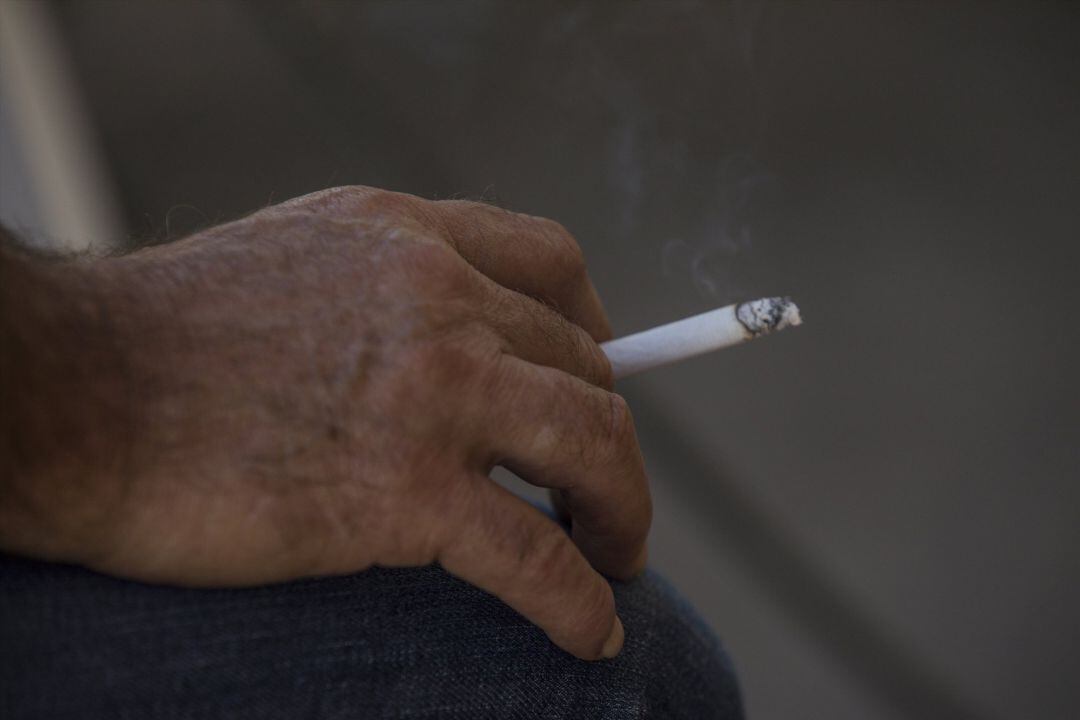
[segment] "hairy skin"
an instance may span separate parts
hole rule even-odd
[[[642,569],[652,508],[630,412],[611,388],[610,367],[596,343],[611,334],[574,239],[558,224],[465,201],[434,202],[369,188],[349,186],[299,198],[177,242],[116,258],[49,263],[3,248],[0,270],[0,546],[12,552],[81,564],[119,576],[184,585],[244,585],[360,570],[373,565],[408,566],[434,563],[498,596],[542,628],[564,649],[587,660],[616,655],[624,637],[605,575],[626,579]],[[572,540],[551,521],[486,477],[497,463],[558,492],[573,522]]]

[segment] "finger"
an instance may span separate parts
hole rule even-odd
[[[556,645],[582,659],[591,660],[614,657],[622,647],[623,629],[617,617],[611,587],[589,564],[564,531],[534,507],[484,477],[477,476],[464,502],[459,501],[453,535],[439,553],[439,562],[450,573],[493,594],[543,630]]]
[[[504,354],[497,372],[498,380],[491,388],[487,425],[480,430],[492,464],[503,465],[532,484],[561,490],[572,520],[572,537],[591,563],[603,573],[623,580],[643,570],[646,558],[646,542],[652,510],[648,483],[630,412],[622,398],[558,370],[537,366]]]
[[[484,203],[458,200],[433,202],[441,227],[459,253],[482,273],[501,285],[549,304],[570,321],[583,328],[598,342],[610,339],[612,335],[609,321],[587,272],[583,252],[573,236],[561,224],[548,219],[510,212]]]
[[[587,272],[582,251],[573,236],[558,223],[547,219],[510,212],[484,203],[456,200],[431,202],[412,195],[361,186],[347,186],[324,190],[287,201],[262,212],[344,212],[351,215],[394,217],[400,222],[416,223],[445,237],[472,266],[502,286],[549,304],[570,321],[585,329],[596,342],[612,338],[609,321]]]
[[[484,276],[480,276],[482,297],[478,299],[482,320],[502,337],[510,354],[532,363],[562,370],[595,385],[608,389],[613,388],[613,376],[610,361],[593,338],[584,330],[541,302],[501,286]]]

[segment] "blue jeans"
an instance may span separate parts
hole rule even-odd
[[[626,634],[624,650],[615,660],[590,663],[575,659],[552,645],[544,634],[499,601],[436,568],[374,569],[349,576],[315,579],[249,589],[187,589],[153,586],[108,577],[85,569],[0,555],[0,716],[7,718],[313,718],[741,718],[740,698],[731,665],[715,636],[665,581],[651,572],[629,583],[612,583]]]

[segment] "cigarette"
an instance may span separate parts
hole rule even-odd
[[[786,297],[770,297],[727,306],[603,343],[601,347],[611,363],[615,379],[619,379],[660,366],[731,346],[789,327],[802,324],[799,309],[791,299]]]

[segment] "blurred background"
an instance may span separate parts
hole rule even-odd
[[[67,248],[122,248],[174,238],[286,198],[332,185],[368,183],[433,198],[468,197],[558,219],[577,235],[618,334],[746,298],[790,293],[804,310],[804,328],[651,373],[621,386],[634,410],[655,493],[652,563],[682,590],[718,632],[736,660],[751,718],[1073,718],[1080,698],[1080,336],[1074,316],[1080,301],[1080,7],[1065,3],[695,2],[570,4],[490,2],[1,2],[0,19],[0,220],[36,244]]]

